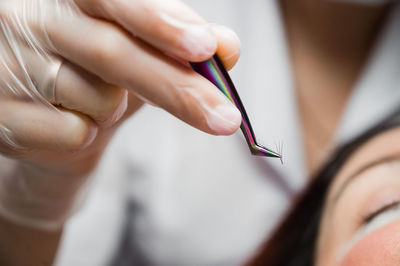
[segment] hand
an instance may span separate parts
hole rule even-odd
[[[1,0],[0,8],[0,153],[12,159],[1,158],[3,165],[8,164],[0,172],[0,213],[14,221],[47,228],[60,227],[70,212],[77,193],[97,163],[110,139],[120,124],[140,107],[144,101],[162,108],[198,129],[214,134],[231,134],[240,126],[240,114],[214,86],[187,66],[187,62],[205,60],[217,52],[228,68],[232,67],[238,58],[240,45],[236,36],[224,27],[209,25],[179,0],[75,0]],[[61,62],[55,85],[51,86],[52,72],[55,76]]]

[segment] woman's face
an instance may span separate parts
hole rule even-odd
[[[341,266],[356,265],[383,266],[400,265],[400,127],[385,132],[372,139],[360,148],[346,163],[336,177],[328,192],[328,197],[325,205],[317,245],[317,266]]]
[[[329,1],[334,1],[346,3],[362,4],[367,5],[380,5],[385,4],[391,2],[391,0],[331,0]]]

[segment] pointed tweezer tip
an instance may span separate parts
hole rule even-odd
[[[283,164],[283,155],[281,154],[276,153],[277,157],[276,155],[276,158],[280,159],[282,166]]]
[[[259,145],[255,145],[257,146],[253,147],[253,154],[255,155],[259,155],[275,158],[281,159],[280,160],[283,165],[283,156],[279,153],[275,152],[264,147]]]
[[[276,153],[272,156],[270,157],[272,157],[280,159],[282,166],[283,164],[283,156],[280,154]]]
[[[272,157],[281,159],[282,157],[282,156],[279,152],[275,152],[271,150],[261,146],[262,150],[270,157]]]
[[[283,156],[281,154],[275,153],[271,156],[269,157],[272,157],[280,159],[282,166],[283,164]]]

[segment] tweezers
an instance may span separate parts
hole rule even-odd
[[[229,75],[218,56],[215,54],[212,58],[206,61],[195,63],[191,62],[190,64],[193,70],[204,77],[215,85],[240,111],[242,116],[242,120],[240,128],[246,140],[248,146],[252,155],[269,157],[278,158],[282,160],[282,155],[267,148],[257,143],[256,138],[249,119],[243,104],[235,87]]]

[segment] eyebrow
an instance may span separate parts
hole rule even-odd
[[[392,155],[381,158],[370,162],[360,167],[350,175],[346,178],[346,180],[339,189],[338,191],[333,198],[333,203],[335,203],[339,198],[344,191],[352,182],[353,181],[363,173],[367,171],[380,165],[396,161],[400,161],[400,154],[398,153],[393,155]]]

